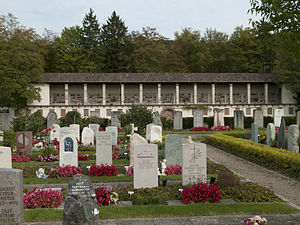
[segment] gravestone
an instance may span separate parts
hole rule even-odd
[[[11,148],[9,147],[0,146],[0,168],[12,168],[12,161],[11,152]]]
[[[155,125],[151,127],[150,134],[150,140],[151,144],[153,142],[160,142],[161,144],[162,140],[162,126],[157,126]]]
[[[179,130],[183,129],[182,120],[182,112],[180,111],[175,111],[174,114],[173,127],[175,130]]]
[[[146,139],[149,140],[150,140],[151,134],[151,127],[154,126],[155,126],[152,122],[150,125],[149,123],[146,127]]]
[[[99,124],[89,124],[88,127],[93,130],[94,134],[95,136],[96,134],[99,130],[100,126]]]
[[[144,188],[150,188],[157,187],[158,185],[158,175],[157,171],[158,165],[158,149],[156,144],[137,144],[139,145],[135,145],[134,152],[134,187],[135,189]]]
[[[112,134],[112,145],[117,145],[118,132],[118,128],[115,126],[110,126],[106,127],[105,131],[113,133]]]
[[[214,109],[214,126],[224,126],[224,110],[222,109]]]
[[[193,114],[193,127],[202,127],[204,126],[203,111],[204,110],[196,109]]]
[[[244,112],[241,110],[235,110],[234,113],[234,127],[235,129],[239,128],[240,129],[244,129]]]
[[[300,129],[300,111],[297,111],[296,114],[296,123]]]
[[[299,127],[296,125],[290,125],[288,131],[288,150],[293,151],[291,152],[299,153]]]
[[[74,135],[74,133],[70,127],[62,127],[60,130],[60,136],[59,143],[60,141],[59,161],[59,166],[65,166],[67,165],[74,166],[78,167],[78,146],[76,138]]]
[[[254,117],[254,123],[256,123],[258,127],[264,127],[264,123],[263,110],[259,108],[253,111]]]
[[[281,118],[284,116],[284,109],[274,109],[274,123],[275,127],[279,127],[281,122]]]
[[[170,165],[174,165],[179,164],[177,165],[182,165],[182,148],[181,135],[177,134],[170,134],[165,136],[165,159],[167,160],[167,164]]]
[[[267,128],[266,138],[267,146],[271,146],[272,143],[275,139],[275,125],[272,123],[268,123]]]
[[[285,129],[286,125],[284,117],[282,117],[281,120],[280,129],[279,127],[278,134],[278,148],[283,149],[287,148],[286,147],[285,133]]]
[[[3,137],[4,133],[1,129],[0,131],[0,142],[3,142]]]
[[[71,128],[71,129],[74,136],[76,137],[77,141],[80,141],[80,125],[78,124],[72,124],[68,126]]]
[[[200,143],[193,143],[189,144],[183,144],[182,147],[182,185],[184,185],[193,184],[201,182],[206,182],[207,178],[206,154],[206,144]]]
[[[4,130],[4,131],[8,130],[12,130],[11,122],[13,121],[14,115],[14,111],[15,110],[11,109],[2,110],[4,109],[0,110],[0,130]]]
[[[157,111],[156,110],[153,114],[153,123],[152,121],[153,124],[158,126],[162,126],[161,118],[159,112]]]
[[[32,155],[32,132],[30,131],[27,131],[23,132],[16,132],[16,145],[18,154],[21,155],[25,154],[26,155]]]
[[[144,138],[138,134],[134,133],[136,134],[133,134],[130,138],[130,165],[133,165],[134,163],[134,150],[136,145],[139,144],[148,144],[148,141]]]
[[[23,224],[24,217],[23,210],[23,171],[21,170],[5,168],[0,168],[0,181],[1,179],[0,186],[0,224],[5,225],[14,224],[19,225]]]
[[[82,144],[86,146],[87,145],[94,145],[94,134],[93,130],[87,127],[84,127],[82,133]]]
[[[75,225],[79,224],[90,225],[94,225],[98,224],[99,213],[94,188],[91,182],[87,176],[80,174],[76,174],[72,179],[67,188],[67,192],[65,200],[63,216],[62,225]]]
[[[50,135],[50,142],[54,141],[56,139],[58,141],[59,141],[60,135],[60,126],[57,124],[53,124],[51,128]]]
[[[49,112],[47,116],[47,128],[50,128],[52,125],[57,123],[57,114],[54,112]]]
[[[96,135],[96,165],[107,164],[107,165],[111,165],[112,163],[112,133],[110,132],[97,132]]]
[[[251,126],[251,138],[253,142],[257,142],[258,144],[258,125],[256,123],[252,123]]]
[[[112,111],[111,114],[111,126],[115,126],[119,128],[120,126],[120,119],[119,121],[120,117],[120,112],[118,111]]]

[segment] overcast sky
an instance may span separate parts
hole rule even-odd
[[[250,7],[249,0],[0,0],[0,15],[6,15],[10,13],[17,17],[22,24],[28,27],[35,28],[38,33],[42,34],[45,28],[60,33],[64,27],[78,25],[82,26],[82,20],[91,7],[94,11],[100,24],[104,23],[114,10],[124,21],[130,31],[137,30],[141,31],[143,27],[149,26],[157,29],[160,34],[172,39],[174,38],[174,32],[183,30],[182,28],[190,27],[195,30],[200,30],[203,35],[206,28],[214,28],[227,34],[231,34],[236,26],[240,26],[247,27],[250,16],[247,11]]]

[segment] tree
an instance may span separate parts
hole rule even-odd
[[[127,28],[122,20],[117,16],[115,10],[111,16],[101,28],[101,44],[102,54],[104,62],[103,72],[127,72],[129,67],[129,60],[127,56],[128,54],[126,47],[128,41],[127,36]]]
[[[12,123],[14,132],[15,131],[32,131],[34,135],[35,134],[39,134],[38,133],[46,128],[47,119],[43,117],[41,113],[38,111],[36,111],[36,112],[28,116],[27,114],[23,113],[18,117],[13,119]]]
[[[32,28],[28,29],[20,25],[16,17],[9,13],[8,16],[0,16],[0,90],[1,88],[0,97],[0,107],[25,108],[27,104],[32,102],[34,100],[40,100],[39,88],[35,88],[33,84],[41,82],[41,75],[43,72],[44,59],[38,42],[40,38]]]
[[[85,51],[84,52],[86,56],[91,64],[95,65],[95,69],[90,72],[100,72],[100,71],[103,66],[101,55],[100,46],[100,26],[96,17],[96,15],[94,15],[94,10],[90,9],[89,13],[85,15],[85,16],[82,22],[82,29],[80,30],[81,34],[81,44],[82,46]]]

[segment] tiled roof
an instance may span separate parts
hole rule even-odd
[[[261,83],[266,82],[271,83],[275,81],[275,74],[268,73],[262,74],[264,73],[43,73],[44,82],[49,83],[178,83],[222,83]]]

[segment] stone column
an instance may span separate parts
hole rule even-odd
[[[247,103],[250,104],[251,104],[251,85],[249,82],[247,85]]]
[[[229,93],[230,97],[229,102],[231,104],[233,104],[233,84],[231,84],[233,83],[229,84]]]
[[[106,105],[106,84],[103,83],[102,86],[102,95],[103,103],[101,104]]]
[[[68,84],[65,84],[65,105],[68,105],[69,103],[69,91]]]
[[[121,105],[124,105],[124,84],[121,84]]]
[[[83,85],[84,91],[84,105],[88,104],[88,95],[87,88],[87,84],[85,84]]]
[[[179,103],[179,83],[176,83],[176,101],[175,99],[177,106]]]
[[[212,104],[215,104],[215,84],[211,84],[212,92]]]
[[[197,104],[198,97],[197,96],[197,83],[194,83],[194,104]]]
[[[143,84],[139,84],[139,103],[142,104],[143,104]]]
[[[157,86],[158,90],[157,95],[158,93],[157,99],[157,103],[160,104],[161,104],[161,86],[160,82]]]
[[[265,100],[265,104],[268,104],[268,83],[265,83],[264,86],[264,90]]]

